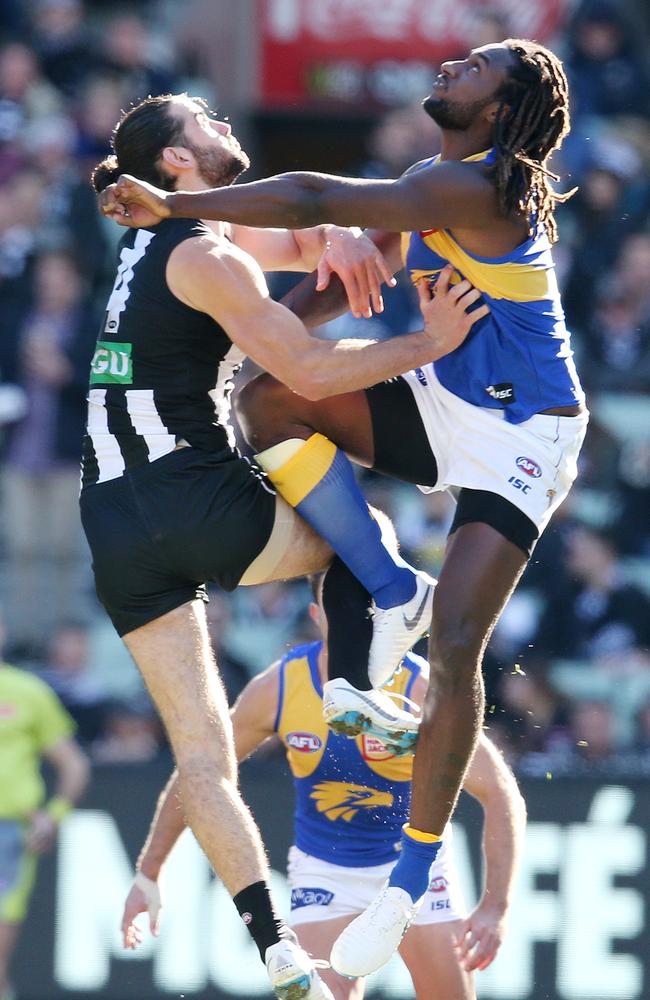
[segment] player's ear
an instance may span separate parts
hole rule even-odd
[[[506,120],[509,117],[511,110],[510,106],[499,101],[493,101],[485,108],[485,115],[486,119],[490,124],[494,124],[499,116]]]
[[[195,158],[191,150],[185,147],[166,147],[162,149],[161,157],[164,164],[176,170],[185,170],[191,168],[195,165]]]
[[[318,606],[315,602],[311,601],[309,604],[308,609],[309,616],[312,622],[318,627],[320,623],[320,610]]]

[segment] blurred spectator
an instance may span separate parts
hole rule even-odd
[[[597,293],[602,284],[616,286],[616,280],[611,277],[610,270],[616,263],[625,237],[640,225],[639,213],[633,211],[633,200],[630,195],[630,184],[640,171],[640,159],[630,146],[611,142],[598,144],[590,153],[585,174],[580,180],[579,189],[563,210],[562,234],[569,237],[563,248],[570,256],[564,291],[564,303],[569,327],[585,332],[596,307]]]
[[[637,715],[637,729],[635,743],[635,747],[647,769],[650,771],[650,700],[648,700],[640,708]]]
[[[63,621],[55,629],[48,644],[45,664],[38,675],[53,689],[74,720],[78,728],[78,737],[83,744],[90,745],[103,734],[109,710],[109,702],[101,685],[93,675],[90,665],[90,655],[88,630],[82,623],[71,621]]]
[[[650,432],[646,439],[627,443],[621,451],[619,471],[620,481],[620,511],[614,525],[614,530],[621,549],[627,555],[645,559],[647,568],[650,564],[650,519],[648,515],[650,508]],[[650,567],[646,573],[650,579]]]
[[[140,707],[117,703],[109,706],[105,716],[102,734],[92,745],[91,754],[94,762],[100,764],[116,764],[147,763],[157,756],[163,743],[160,724],[153,708]]]
[[[585,700],[574,704],[571,715],[571,750],[573,759],[572,764],[578,770],[581,762],[589,767],[600,768],[611,763],[616,750],[614,718],[610,705],[605,701]]]
[[[579,9],[572,27],[567,65],[574,102],[575,118],[591,115],[611,116],[621,114],[650,115],[650,93],[648,77],[642,56],[637,49],[637,37],[620,4],[606,0],[587,0]]]
[[[529,753],[555,752],[566,746],[570,738],[569,729],[570,715],[567,703],[553,687],[544,673],[538,670],[509,669],[503,671],[498,693],[500,710],[488,713],[488,724],[494,721],[507,728],[512,749],[518,757]]]
[[[117,77],[102,75],[94,75],[88,79],[82,95],[77,105],[77,123],[79,130],[78,154],[83,175],[88,179],[97,162],[111,152],[111,138],[116,123],[120,116],[122,106],[129,104],[128,96],[124,92]]]
[[[103,51],[105,64],[108,71],[118,78],[129,103],[136,103],[150,95],[154,96],[174,92],[176,88],[176,76],[166,68],[150,63],[151,34],[143,20],[136,14],[129,11],[113,17],[103,28]]]
[[[43,210],[41,214],[40,245],[55,249],[69,248],[89,288],[94,287],[105,269],[106,245],[95,196],[87,177],[82,175],[75,153],[77,142],[77,130],[71,119],[63,117],[51,117],[46,121],[30,126],[24,134],[24,144],[34,168],[38,170],[44,184]]]
[[[581,371],[585,388],[589,391],[617,391],[644,393],[650,391],[650,314],[643,315],[644,311],[637,302],[629,296],[619,282],[612,284],[597,301],[595,311],[588,329],[587,347],[582,358]]]
[[[36,55],[26,44],[11,41],[0,48],[0,183],[4,182],[24,163],[19,143],[24,128],[30,124],[46,121],[49,116],[59,113],[62,107],[62,100],[55,88],[41,77]]]
[[[10,580],[6,597],[12,642],[39,641],[58,619],[80,613],[88,583],[78,511],[78,465],[85,419],[87,378],[97,327],[88,314],[81,277],[72,258],[63,252],[51,252],[41,255],[36,264],[34,301],[16,336],[18,343],[17,380],[26,392],[28,407],[27,416],[13,427],[2,471],[5,543],[7,551],[6,579]]]
[[[80,94],[96,62],[96,54],[87,23],[84,18],[85,12],[82,0],[35,0],[33,18],[33,42],[35,50],[41,61],[45,75],[64,95],[71,97]]]
[[[611,667],[614,672],[646,670],[650,668],[650,599],[643,591],[623,579],[616,544],[611,534],[584,527],[574,528],[568,539],[567,564],[570,577],[569,585],[551,592],[533,644],[536,655],[582,660],[590,664],[597,662]]]

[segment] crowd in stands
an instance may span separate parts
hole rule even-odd
[[[175,41],[194,3],[132,3],[125,12],[85,0],[16,0],[3,4],[0,20],[0,593],[7,631],[5,659],[35,671],[51,683],[77,721],[79,735],[97,763],[149,759],[165,744],[159,725],[126,655],[94,596],[87,549],[78,523],[77,498],[88,367],[113,273],[114,250],[121,232],[99,216],[89,182],[90,169],[109,151],[111,131],[123,108],[149,94],[187,89],[215,98],[215,80],[197,78],[196,59]],[[572,91],[573,133],[552,167],[577,193],[558,209],[557,273],[592,416],[577,484],[541,542],[492,640],[486,657],[487,727],[512,762],[525,774],[650,773],[650,46],[618,0],[585,0],[575,8],[555,46],[565,60]],[[212,593],[208,616],[230,697],[293,642],[314,637],[307,615],[309,588],[301,582]],[[362,473],[368,496],[394,518],[405,556],[435,574],[452,517],[453,500]],[[391,177],[436,150],[436,129],[417,106],[390,110],[368,136],[366,161],[349,165],[349,173]],[[326,326],[322,336],[386,336],[418,327],[418,308],[412,290],[403,282],[388,296],[386,313],[369,322],[346,316]],[[497,15],[480,28],[500,41],[508,25]],[[279,296],[287,285],[276,278],[273,292]]]

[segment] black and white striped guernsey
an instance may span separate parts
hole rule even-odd
[[[83,442],[82,489],[119,477],[129,470],[153,461],[172,451],[181,439],[200,450],[215,452],[234,445],[234,436],[229,421],[232,380],[244,360],[244,355],[231,341],[222,327],[207,315],[184,304],[171,293],[166,281],[166,267],[171,251],[184,240],[212,232],[202,223],[195,220],[166,220],[151,228],[128,231],[120,243],[117,275],[91,364],[87,431]]]

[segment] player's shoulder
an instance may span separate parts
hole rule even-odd
[[[447,187],[452,191],[482,192],[487,191],[492,191],[494,185],[491,176],[490,165],[483,160],[441,160],[439,156],[434,156],[417,162],[403,174],[401,180],[407,183],[435,183],[436,188]]]

